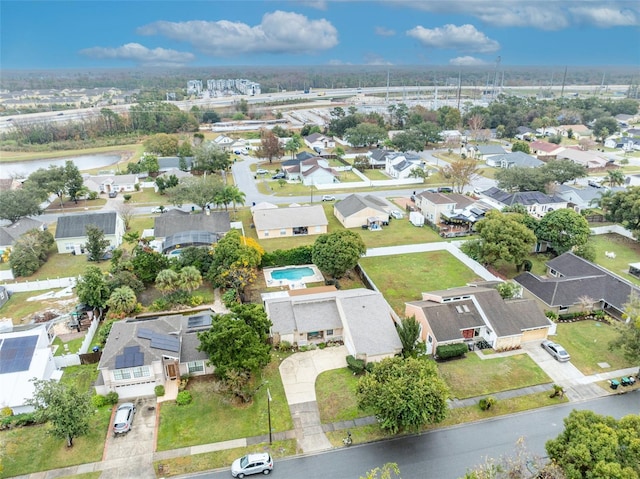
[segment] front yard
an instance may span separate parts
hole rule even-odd
[[[436,252],[407,254],[379,257],[361,258],[360,264],[393,308],[399,315],[403,315],[405,309],[404,302],[421,300],[421,292],[458,287],[479,279],[474,273],[447,251],[438,251]]]
[[[615,327],[596,321],[585,320],[572,323],[557,323],[557,335],[552,339],[562,345],[571,355],[571,363],[586,375],[590,375],[634,366],[636,365],[627,361],[619,350],[609,351],[609,343],[617,337],[619,333]],[[606,363],[610,366],[606,368],[600,367],[597,363]]]
[[[281,361],[284,357],[283,353],[273,352],[272,361],[262,373],[262,378],[256,381],[258,388],[251,403],[242,405],[231,404],[229,398],[217,391],[211,377],[204,377],[191,380],[187,388],[193,395],[193,402],[185,406],[179,406],[174,403],[162,403],[160,410],[160,420],[158,433],[157,450],[160,451],[239,438],[268,434],[268,405],[267,386],[272,396],[271,409],[272,428],[273,432],[291,430],[293,425],[278,368]]]

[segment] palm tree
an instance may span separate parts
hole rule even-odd
[[[246,197],[245,193],[240,190],[237,186],[233,185],[228,187],[229,191],[229,195],[235,212],[237,204],[244,205]]]
[[[608,183],[610,187],[615,187],[624,184],[625,180],[625,176],[622,170],[618,169],[610,170],[607,175],[605,179],[607,183]]]
[[[164,293],[170,293],[178,289],[180,280],[178,273],[170,269],[166,269],[159,272],[156,278],[155,283],[156,289]]]
[[[178,283],[180,288],[184,289],[190,293],[195,290],[199,288],[202,284],[202,276],[199,270],[194,266],[187,266],[182,268],[179,274]]]
[[[129,286],[122,286],[114,290],[107,301],[107,304],[113,312],[128,314],[136,308],[137,299],[135,292]]]
[[[599,191],[598,196],[593,198],[589,203],[590,206],[595,206],[600,208],[604,211],[606,211],[606,206],[608,201],[614,196],[614,191],[607,189]]]
[[[285,151],[291,153],[291,158],[293,159],[298,150],[302,147],[302,140],[299,134],[294,134],[287,142],[284,147]]]

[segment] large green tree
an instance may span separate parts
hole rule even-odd
[[[564,472],[568,479],[640,479],[640,415],[632,414],[617,420],[613,417],[600,415],[588,410],[573,410],[564,421],[565,429],[557,438],[547,441],[546,448],[548,455]]]
[[[520,266],[531,252],[536,242],[536,235],[524,224],[522,215],[517,213],[502,213],[498,211],[489,211],[485,218],[476,224],[476,230],[480,236],[480,255],[483,263],[493,265],[500,260]]]
[[[352,145],[355,147],[367,147],[381,142],[387,137],[387,133],[385,129],[379,126],[369,123],[361,123],[354,127],[347,129],[344,134],[344,138]]]
[[[239,314],[232,313],[214,315],[211,328],[207,331],[198,333],[199,345],[197,350],[206,352],[210,362],[216,369],[216,374],[225,379],[230,371],[246,372],[256,374],[270,362],[270,346],[266,341],[262,333],[249,324]]]
[[[110,294],[110,289],[106,282],[105,275],[99,267],[91,265],[86,267],[83,275],[78,280],[76,287],[76,291],[79,301],[93,308],[101,309],[105,307]]]
[[[255,279],[255,272],[261,261],[263,252],[249,244],[248,245],[238,229],[232,229],[217,243],[213,247],[213,256],[207,278],[214,286],[219,287],[235,288],[241,290]]]
[[[47,260],[50,251],[55,242],[53,235],[48,231],[44,231],[32,229],[21,236],[14,244],[9,259],[10,266],[15,276],[29,276],[37,271]]]
[[[403,357],[417,357],[426,353],[426,346],[424,342],[420,340],[421,324],[415,319],[415,315],[410,317],[403,318],[397,327],[397,331],[403,347],[402,352]]]
[[[36,196],[30,191],[26,189],[17,189],[15,190],[0,191],[0,219],[7,220],[13,223],[24,217],[39,215],[43,213],[40,207],[41,199]]]
[[[203,212],[208,205],[214,205],[218,196],[223,189],[224,185],[219,177],[212,175],[208,175],[200,177],[190,177],[179,180],[179,184],[164,191],[174,205],[181,206],[185,203],[195,203]]]
[[[103,230],[94,225],[86,225],[86,232],[87,240],[85,246],[88,253],[88,260],[98,262],[103,258],[110,244],[109,240],[106,239]]]
[[[580,178],[585,177],[587,173],[586,167],[576,163],[571,160],[565,159],[563,160],[551,160],[541,167],[544,175],[548,182],[552,181],[561,184]]]
[[[177,137],[173,135],[169,135],[165,133],[158,133],[148,138],[144,143],[145,150],[151,153],[161,156],[173,156],[177,155],[179,146],[179,141]]]
[[[324,272],[335,278],[341,278],[348,271],[354,268],[358,262],[359,258],[366,253],[366,247],[361,237],[358,233],[347,230],[339,230],[333,233],[325,234],[318,237],[314,243],[312,249],[312,261],[316,265]]]
[[[232,164],[229,152],[212,142],[207,142],[199,145],[194,148],[194,157],[192,169],[193,170],[209,173],[222,172],[227,170]]]
[[[78,200],[78,196],[82,194],[84,186],[84,180],[79,170],[73,161],[67,160],[64,167],[64,174],[65,188],[66,192],[72,201],[73,201],[77,204]]]
[[[634,186],[611,195],[603,195],[600,202],[602,207],[605,211],[605,216],[607,220],[619,223],[626,228],[632,231],[636,238],[640,238],[640,186]]]
[[[374,364],[372,371],[361,378],[357,386],[356,393],[359,407],[374,413],[378,420],[381,428],[394,434],[401,430],[416,430],[427,424],[438,423],[446,417],[448,409],[447,400],[450,393],[446,384],[439,374],[435,362],[426,358],[407,358],[393,357]]]
[[[571,209],[565,208],[552,211],[546,214],[539,222],[536,232],[538,239],[548,241],[554,251],[560,254],[570,250],[574,247],[586,244],[591,233],[587,220],[578,213]]]
[[[609,344],[611,350],[621,350],[627,360],[634,364],[640,364],[640,296],[632,292],[627,303],[624,304],[624,311],[627,319],[626,322],[618,325],[619,333],[618,337]]]
[[[394,147],[398,150],[402,152],[413,151],[423,151],[425,144],[425,142],[421,134],[418,130],[408,130],[396,134],[393,138],[392,143]]]
[[[93,410],[88,393],[82,393],[63,382],[36,380],[34,383],[35,389],[31,399],[26,402],[35,408],[36,416],[41,420],[49,422],[49,430],[52,435],[59,438],[66,439],[67,447],[72,447],[74,438],[81,436],[89,432],[89,422]]]

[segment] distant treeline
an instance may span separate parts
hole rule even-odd
[[[0,81],[0,88],[12,91],[27,89],[100,88],[116,87],[124,90],[155,89],[166,91],[184,89],[188,80],[196,79],[205,80],[213,78],[248,78],[261,84],[262,91],[267,93],[285,89],[290,91],[308,88],[348,88],[386,86],[388,77],[391,86],[428,86],[448,84],[457,84],[458,76],[463,86],[482,86],[495,82],[509,86],[534,86],[543,87],[562,85],[565,74],[565,67],[515,67],[488,65],[479,67],[429,66],[322,66],[272,67],[216,67],[180,69],[137,69],[133,70],[111,69],[81,70],[4,71]],[[629,66],[611,67],[596,66],[592,67],[567,67],[565,85],[637,85],[639,80],[636,68]]]

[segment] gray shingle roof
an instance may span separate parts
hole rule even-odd
[[[519,192],[513,193],[508,193],[496,187],[493,187],[481,193],[505,205],[511,206],[517,204],[525,205],[559,203],[566,201],[556,196],[550,196],[540,192],[536,191]]]
[[[545,163],[532,156],[520,151],[515,152],[497,155],[491,158],[495,163],[500,163],[504,161],[508,164],[516,167],[520,167],[533,168],[541,166]]]
[[[225,211],[211,211],[209,215],[203,214],[191,214],[178,210],[169,210],[169,211],[155,218],[154,227],[154,234],[156,237],[165,238],[175,234],[190,231],[203,231],[221,234],[228,232],[230,228],[230,220],[229,213]]]
[[[253,219],[256,229],[261,230],[269,230],[285,228],[319,226],[328,225],[328,221],[321,205],[314,205],[310,206],[302,206],[260,210],[253,211]]]
[[[0,245],[11,245],[21,236],[28,231],[34,229],[40,229],[43,224],[42,222],[31,218],[22,218],[10,225],[1,227],[0,230]]]
[[[371,208],[379,211],[383,214],[387,214],[386,208],[388,205],[383,201],[372,195],[368,195],[364,196],[356,194],[352,194],[341,200],[335,204],[335,208],[339,213],[345,217],[348,217],[361,211],[367,208]]]
[[[94,225],[104,232],[105,235],[112,235],[116,233],[116,228],[117,212],[106,212],[104,213],[92,213],[79,215],[65,216],[58,217],[55,239],[84,237],[86,234],[86,226],[90,225]]]
[[[490,144],[486,145],[479,145],[478,148],[478,152],[483,155],[494,155],[505,154],[506,152],[502,146],[493,144]]]
[[[570,252],[567,252],[548,262],[547,266],[558,272],[561,277],[540,278],[528,272],[521,274],[514,279],[537,297],[550,306],[569,306],[579,303],[579,298],[586,295],[596,301],[604,301],[621,312],[624,304],[628,302],[631,293],[640,294],[640,288],[604,269]]]

